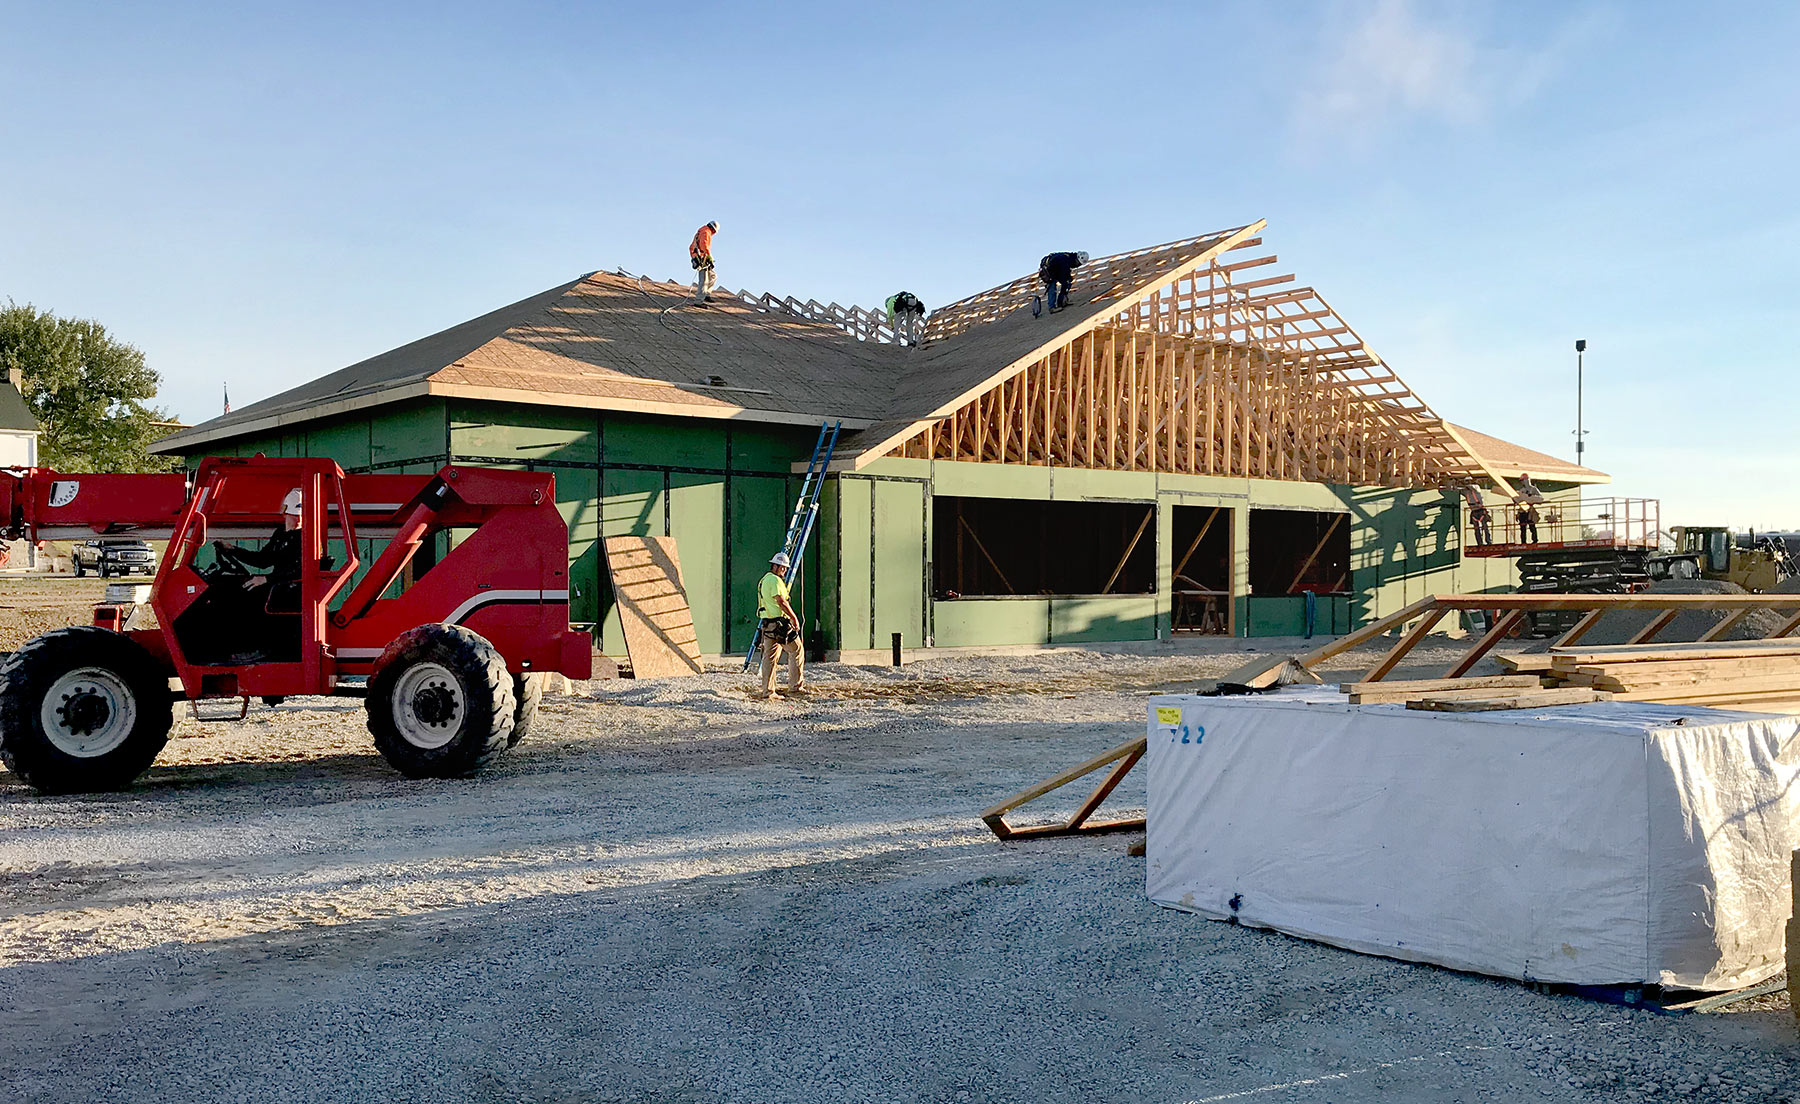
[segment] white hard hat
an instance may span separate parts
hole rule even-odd
[[[302,497],[301,489],[294,488],[285,495],[282,504],[282,514],[297,514],[301,513]]]
[[[775,566],[788,567],[791,562],[789,556],[784,552],[777,552],[770,560],[771,565]]]
[[[708,224],[715,232],[719,229],[719,225],[717,220],[711,220]]]
[[[1090,258],[1089,253],[1085,251],[1079,251],[1077,255],[1079,263],[1085,264],[1089,262]]]

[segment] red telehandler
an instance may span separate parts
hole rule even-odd
[[[176,701],[307,695],[365,696],[368,726],[383,757],[409,778],[470,775],[520,739],[533,721],[544,671],[585,679],[590,673],[591,639],[568,624],[568,537],[549,474],[449,466],[432,475],[348,475],[331,459],[207,458],[193,474],[70,475],[43,469],[0,469],[0,538],[33,540],[117,537],[168,541],[148,597],[155,627],[130,627],[128,605],[100,604],[93,625],[57,630],[36,638],[0,662],[0,758],[40,793],[121,789],[146,770],[166,743]],[[269,540],[260,551],[234,543]],[[366,675],[366,688],[343,682]]]

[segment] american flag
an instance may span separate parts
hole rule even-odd
[[[228,384],[223,386],[223,414],[228,414],[232,411],[229,396]]]

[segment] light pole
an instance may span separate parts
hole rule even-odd
[[[1577,355],[1577,427],[1575,431],[1576,441],[1575,449],[1577,466],[1582,466],[1584,448],[1583,409],[1583,355],[1587,346],[1586,339],[1577,339],[1574,344]]]

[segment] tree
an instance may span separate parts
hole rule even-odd
[[[147,366],[141,350],[112,338],[100,324],[92,320],[68,319],[8,300],[0,310],[0,371],[23,369],[23,398],[41,424],[40,463],[66,471],[118,472],[168,470],[176,465],[172,458],[149,455],[148,447],[168,431],[154,423],[169,421],[167,412],[148,405],[156,397],[161,377]]]

